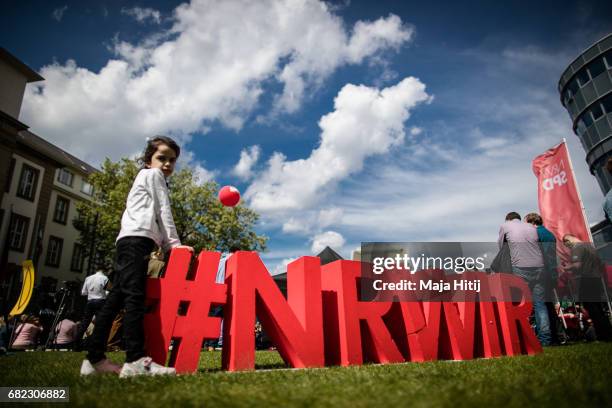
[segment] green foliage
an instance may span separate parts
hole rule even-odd
[[[233,208],[224,207],[217,201],[218,185],[212,181],[198,183],[191,169],[184,167],[173,175],[169,181],[172,210],[178,233],[182,244],[194,247],[196,252],[204,249],[209,250],[229,251],[233,247],[245,250],[263,251],[266,247],[267,237],[258,234],[253,230],[259,215],[241,204]],[[114,254],[116,238],[120,230],[121,218],[125,209],[126,199],[139,168],[134,161],[125,158],[118,162],[106,159],[100,172],[92,174],[89,179],[94,188],[93,202],[82,202],[78,205],[79,217],[73,222],[80,234],[80,241],[84,246],[88,257],[92,247],[100,254],[101,260],[107,267],[111,265]]]

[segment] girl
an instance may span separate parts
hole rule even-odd
[[[157,136],[147,142],[143,157],[139,159],[143,167],[138,174],[128,195],[126,208],[121,221],[121,229],[116,242],[115,274],[112,289],[103,307],[96,317],[96,324],[89,343],[87,358],[82,362],[81,375],[110,372],[120,373],[120,377],[143,375],[175,374],[175,369],[158,365],[145,355],[144,346],[144,331],[145,293],[148,259],[156,244],[166,251],[181,245],[172,216],[166,179],[172,174],[181,149],[174,140],[164,136]],[[114,318],[123,306],[125,308],[124,325],[124,340],[126,351],[126,361],[122,368],[106,359],[104,354],[106,343]]]

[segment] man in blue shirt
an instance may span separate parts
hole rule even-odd
[[[524,216],[524,221],[536,227],[536,229],[544,263],[544,276],[543,276],[545,305],[548,313],[551,337],[552,344],[554,345],[562,342],[558,332],[560,328],[558,324],[558,317],[553,300],[558,278],[557,263],[556,238],[552,232],[543,226],[543,221],[540,215],[536,213],[531,213]]]

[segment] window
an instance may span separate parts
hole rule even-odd
[[[608,69],[612,69],[612,49],[609,49],[604,55],[605,58],[607,63]]]
[[[606,113],[611,114],[612,114],[612,93],[611,93],[607,95],[601,102],[604,108]]]
[[[15,213],[11,215],[9,230],[9,249],[20,252],[24,252],[25,246],[27,239],[28,230],[30,219]]]
[[[10,163],[8,175],[5,185],[5,192],[9,193],[11,185],[16,161],[13,157]]]
[[[590,81],[590,79],[586,69],[582,68],[576,75],[576,77],[580,85],[583,86]]]
[[[74,175],[68,170],[64,168],[63,168],[59,170],[57,180],[61,183],[70,187],[72,188]]]
[[[22,169],[19,185],[17,192],[17,196],[26,199],[30,201],[34,201],[36,190],[38,178],[39,171],[30,166],[26,164],[23,164]]]
[[[56,204],[54,214],[53,221],[60,223],[65,225],[67,221],[68,215],[69,210],[70,200],[67,199],[60,196],[57,196]]]
[[[606,70],[605,66],[603,62],[603,58],[598,58],[590,63],[589,63],[587,67],[592,78],[594,79]]]
[[[53,236],[49,236],[49,243],[47,251],[46,261],[46,265],[54,267],[58,267],[60,264],[62,250],[63,244],[63,239]]]
[[[571,80],[567,86],[568,91],[569,89],[570,94],[570,98],[573,97],[573,96],[578,90],[579,89],[578,84],[575,78]]]
[[[581,137],[586,131],[586,126],[582,118],[579,118],[577,122],[577,132]]]
[[[590,113],[590,110],[586,110],[581,117],[584,122],[584,123],[587,128],[589,127],[593,124],[593,120]]]
[[[77,272],[82,272],[83,268],[84,260],[84,255],[83,246],[77,243],[74,244],[74,245],[71,263],[71,270]]]
[[[93,186],[89,183],[86,181],[84,180],[82,181],[81,192],[83,192],[83,193],[91,196],[93,193]]]
[[[76,212],[76,221],[83,223],[86,221],[85,216],[82,210],[77,207]]]
[[[592,105],[590,109],[592,113],[594,120],[596,120],[603,116],[603,112],[600,104],[598,102]]]

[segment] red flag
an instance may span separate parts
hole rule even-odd
[[[567,263],[569,254],[567,249],[562,245],[562,239],[565,234],[572,234],[582,241],[589,242],[591,238],[582,205],[570,160],[567,144],[564,140],[562,143],[550,149],[533,160],[532,168],[538,180],[538,197],[540,213],[545,227],[551,231],[557,239],[557,250],[563,261]]]

